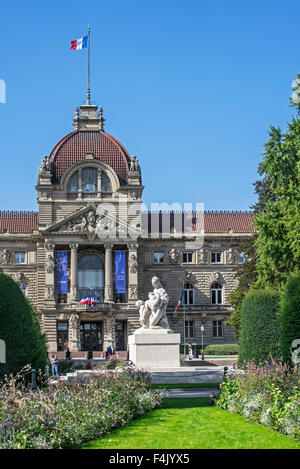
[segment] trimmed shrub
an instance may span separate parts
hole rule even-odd
[[[281,331],[280,346],[283,360],[290,365],[293,365],[292,361],[291,348],[293,340],[297,339],[300,340],[300,274],[289,278],[281,296],[279,315]]]
[[[256,365],[272,359],[271,358],[280,358],[280,328],[278,316],[280,296],[279,292],[271,290],[257,290],[248,293],[242,304],[241,313],[241,328],[239,352],[239,366],[242,366],[245,361],[248,362],[253,361]]]
[[[44,336],[41,333],[38,320],[34,308],[30,302],[21,291],[18,285],[9,277],[0,272],[0,339],[4,340],[6,347],[6,363],[0,363],[0,377],[10,373],[14,374],[20,371],[26,365],[30,365],[36,369],[44,368],[47,358],[47,354]]]
[[[239,351],[239,345],[237,344],[213,344],[211,345],[207,345],[204,350],[205,355],[237,355]]]

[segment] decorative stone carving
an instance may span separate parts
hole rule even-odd
[[[168,253],[169,262],[172,264],[177,264],[179,259],[179,250],[172,248]]]
[[[55,245],[46,240],[45,243],[45,245],[44,246],[46,251],[53,251],[55,247]]]
[[[54,287],[52,286],[46,286],[45,289],[45,299],[51,300],[54,299]]]
[[[23,273],[19,272],[20,273],[16,273],[10,274],[10,276],[17,284],[21,284],[22,283],[27,286],[28,284],[29,283],[27,278]]]
[[[6,265],[10,263],[11,261],[11,251],[8,249],[4,249],[0,251],[0,264]]]
[[[155,332],[156,329],[159,332],[164,331],[169,333],[174,331],[170,329],[167,317],[167,306],[169,301],[169,297],[167,292],[160,282],[159,278],[155,276],[152,279],[152,286],[154,287],[153,291],[148,293],[148,299],[144,303],[142,300],[138,300],[135,305],[139,307],[140,319],[140,323],[142,327],[135,332],[135,334],[146,332]]]
[[[41,189],[40,192],[40,198],[43,200],[47,200],[51,198],[51,190],[49,189]]]
[[[133,173],[140,173],[140,168],[137,157],[135,156],[133,156],[130,164],[130,172]]]
[[[229,264],[235,264],[237,261],[237,253],[234,249],[230,248],[230,249],[226,251],[226,263]]]
[[[128,293],[129,299],[137,299],[138,295],[138,288],[134,286],[130,286],[128,289]]]
[[[135,254],[130,254],[129,259],[129,271],[132,273],[136,273],[137,271],[138,265],[137,258]]]
[[[221,273],[219,272],[213,272],[211,275],[211,283],[216,282],[220,282],[222,279]]]
[[[55,264],[53,256],[50,254],[48,254],[46,262],[46,272],[49,273],[53,273]]]
[[[72,313],[69,320],[69,324],[72,332],[72,336],[73,340],[77,340],[78,332],[78,323],[79,317],[77,314],[73,313]]]
[[[90,210],[87,214],[85,213],[63,225],[60,227],[59,231],[64,232],[75,232],[81,235],[87,236],[91,240],[95,240],[99,221],[103,218],[103,215],[97,216],[96,215],[94,210]]]
[[[47,155],[43,157],[40,166],[40,173],[50,172],[50,163],[49,158]]]
[[[131,190],[129,193],[130,197],[134,200],[136,200],[140,198],[140,190],[136,190],[138,189],[134,190]]]
[[[185,282],[190,282],[194,284],[196,283],[197,279],[195,275],[190,271],[185,274]]]
[[[77,299],[78,294],[78,290],[77,286],[72,285],[70,288],[70,299],[74,301],[78,300]]]
[[[208,263],[208,251],[202,248],[198,251],[198,263],[200,264],[204,264]]]

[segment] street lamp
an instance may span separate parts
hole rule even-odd
[[[202,325],[200,329],[201,330],[202,338],[202,356],[201,358],[204,362],[204,351],[203,340],[204,330],[204,326]]]

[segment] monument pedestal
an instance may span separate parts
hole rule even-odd
[[[128,340],[129,346],[129,358],[139,369],[158,368],[176,368],[180,367],[180,334],[174,333],[169,333],[157,331],[151,332],[136,333],[129,336]]]

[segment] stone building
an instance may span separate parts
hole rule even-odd
[[[253,235],[252,214],[248,212],[205,212],[204,217],[197,213],[145,213],[141,211],[143,189],[140,166],[136,157],[131,157],[119,141],[104,131],[104,121],[101,108],[88,104],[76,109],[73,121],[74,130],[59,141],[48,156],[43,157],[39,170],[37,184],[38,212],[0,212],[0,268],[5,274],[10,275],[33,302],[38,312],[42,328],[46,334],[49,351],[62,352],[68,347],[79,355],[90,349],[100,356],[110,344],[116,352],[127,351],[127,338],[139,325],[139,312],[135,303],[138,298],[145,299],[151,287],[151,278],[156,274],[166,287],[170,298],[168,309],[169,322],[173,330],[181,333],[182,342],[201,343],[200,326],[204,325],[204,343],[231,343],[235,341],[233,330],[226,322],[232,312],[228,297],[236,287],[235,271],[238,264],[246,260],[239,248],[241,242]],[[190,242],[197,230],[202,236],[204,242],[197,245]],[[183,288],[182,305],[174,312]],[[167,219],[167,231],[162,227]]]

